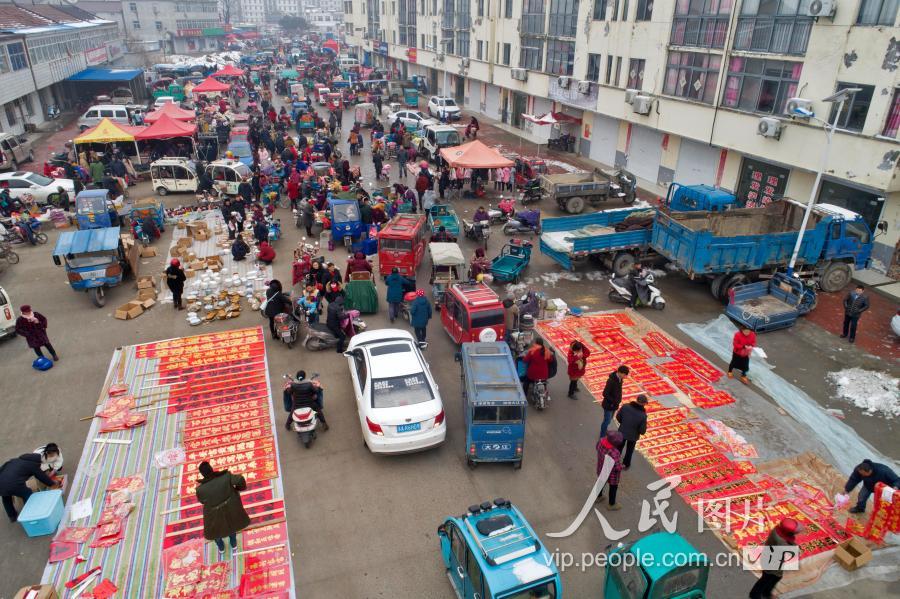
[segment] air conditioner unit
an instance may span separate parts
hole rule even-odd
[[[632,104],[635,98],[640,92],[636,89],[626,89],[625,94],[624,101],[628,104]]]
[[[521,68],[512,68],[510,72],[511,74],[511,78],[515,80],[523,81],[527,81],[528,75],[528,70]]]
[[[634,96],[631,104],[634,112],[643,115],[647,115],[650,113],[652,104],[652,98],[649,96],[638,94]]]
[[[833,17],[836,11],[836,7],[837,3],[836,0],[812,0],[807,9],[806,16],[817,17]]]
[[[466,57],[465,57],[460,60],[460,66],[463,70],[468,68],[470,63],[470,59]]]
[[[757,126],[757,133],[762,136],[777,139],[779,139],[783,128],[783,124],[779,119],[771,117],[761,117]]]
[[[571,78],[567,76],[561,76],[557,78],[557,86],[563,89],[568,89],[571,83]]]
[[[793,118],[809,119],[814,116],[812,101],[804,98],[797,97],[787,100],[785,114]]]
[[[583,81],[579,81],[578,86],[578,91],[584,95],[590,94],[592,82],[585,80]]]
[[[436,62],[443,63],[445,59],[445,55],[443,54],[439,54],[435,56],[435,60]]]

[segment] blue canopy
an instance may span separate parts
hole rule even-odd
[[[69,77],[67,81],[100,82],[128,82],[132,80],[143,76],[143,71],[140,69],[121,69],[109,68],[91,67]]]
[[[83,254],[117,249],[119,244],[120,227],[109,227],[98,229],[82,230],[71,232],[63,232],[59,237],[53,252],[53,256],[64,256],[68,254]]]

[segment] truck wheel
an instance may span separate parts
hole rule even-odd
[[[565,203],[565,208],[567,213],[572,214],[579,214],[584,211],[585,203],[585,199],[579,196],[575,196],[567,199]]]
[[[823,274],[819,280],[819,287],[826,292],[837,292],[844,288],[850,281],[852,277],[852,270],[848,264],[840,262],[831,262],[825,269]]]
[[[730,290],[736,287],[750,282],[749,278],[744,273],[734,273],[727,278],[720,286],[719,293],[719,298],[723,304],[727,304],[729,300],[729,294]]]
[[[95,306],[100,307],[104,307],[106,299],[105,296],[105,287],[95,287],[90,290],[91,299]]]
[[[720,292],[721,287],[726,278],[730,276],[729,274],[722,274],[717,276],[711,281],[710,286],[710,290],[713,297],[718,300],[721,299]]]
[[[618,277],[623,277],[628,275],[635,263],[635,259],[632,254],[625,252],[620,252],[614,259],[612,263],[612,269],[614,274]]]
[[[164,196],[167,195],[168,191],[165,187],[161,186],[156,189],[156,193],[160,196]]]

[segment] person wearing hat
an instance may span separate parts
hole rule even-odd
[[[228,537],[232,550],[236,549],[237,543],[236,533],[250,525],[250,519],[242,504],[240,492],[248,488],[244,476],[231,474],[228,470],[215,471],[207,460],[199,464],[200,477],[196,491],[197,500],[202,506],[203,532],[205,539],[215,541],[221,559],[225,551],[224,538]]]
[[[401,275],[397,267],[393,267],[391,273],[386,277],[385,281],[387,289],[387,299],[389,310],[389,318],[392,324],[399,314],[400,310],[406,290],[410,288],[414,289],[416,285],[415,280]]]
[[[414,330],[418,345],[423,349],[427,347],[426,337],[427,333],[427,325],[432,316],[432,308],[431,304],[425,296],[425,291],[419,288],[416,292],[416,297],[410,305],[410,323]]]
[[[618,431],[622,434],[625,441],[625,451],[622,464],[624,469],[629,469],[636,444],[640,436],[646,433],[647,427],[647,419],[646,406],[648,402],[646,395],[640,394],[635,400],[621,407],[616,416],[616,420],[619,424]]]
[[[177,258],[173,258],[170,263],[165,272],[167,286],[172,293],[174,307],[177,311],[183,309],[182,302],[182,295],[186,279],[186,275],[184,271],[181,267],[180,262]]]
[[[17,318],[15,325],[15,330],[17,334],[25,338],[28,347],[32,349],[39,358],[45,357],[42,352],[41,348],[45,346],[50,353],[53,361],[58,361],[59,357],[49,340],[46,332],[48,323],[46,317],[39,313],[33,311],[30,305],[22,305],[20,309],[21,316]]]
[[[605,459],[608,455],[613,461],[613,467],[606,482],[609,487],[609,498],[608,509],[613,511],[621,509],[621,505],[616,503],[617,492],[623,466],[621,462],[621,450],[624,444],[624,439],[621,433],[617,431],[609,431],[606,436],[600,438],[596,446],[597,458],[596,474],[599,476],[602,470]],[[597,498],[598,503],[604,495],[602,487]]]
[[[796,545],[796,535],[799,531],[799,524],[794,518],[785,518],[771,530],[763,545],[773,547],[779,547]],[[783,572],[780,567],[775,570],[764,570],[760,578],[751,589],[749,595],[750,599],[771,599],[775,587],[781,580]]]

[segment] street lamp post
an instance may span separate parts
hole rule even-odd
[[[831,104],[837,103],[837,110],[833,122],[829,125],[828,121],[823,121],[826,134],[826,142],[819,168],[818,168],[801,224],[800,229],[787,270],[789,276],[793,274],[796,261],[798,257],[809,218],[816,202],[821,180],[829,161],[832,139],[846,101],[852,98],[862,88],[844,88],[822,100]]]

